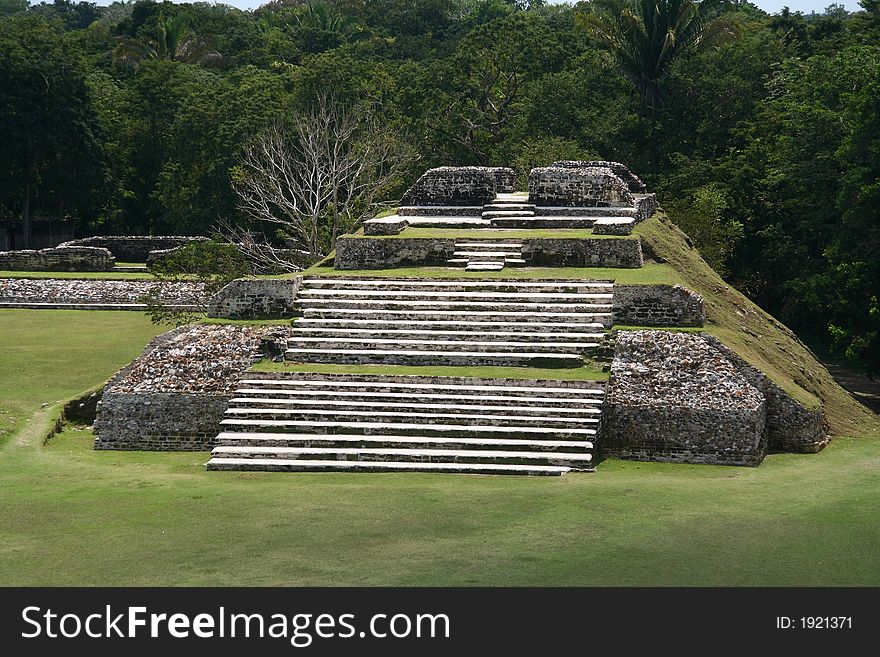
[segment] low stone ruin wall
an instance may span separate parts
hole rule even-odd
[[[627,185],[629,190],[634,193],[644,193],[646,189],[645,183],[637,176],[630,171],[627,166],[619,162],[598,160],[564,160],[552,163],[550,167],[571,168],[608,168],[616,175],[622,179]]]
[[[656,195],[652,193],[651,194],[635,195],[636,213],[636,218],[638,222],[646,220],[657,210],[658,206]]]
[[[761,462],[767,449],[765,396],[743,376],[724,354],[702,335],[665,331],[621,331],[617,336],[615,352],[602,415],[602,431],[599,444],[603,454],[628,459],[755,466]]]
[[[294,311],[295,297],[303,278],[299,276],[288,279],[238,279],[230,283],[211,298],[208,310],[208,317],[235,319],[258,319],[290,317]]]
[[[751,384],[763,392],[767,402],[767,430],[770,449],[799,453],[815,453],[820,451],[830,440],[822,408],[809,409],[788,394],[759,370],[749,364],[731,349],[715,337],[707,335],[705,339],[723,354]]]
[[[624,181],[607,168],[584,168],[542,167],[532,169],[528,179],[529,202],[539,206],[596,207],[612,207],[635,206],[635,200]]]
[[[105,387],[94,424],[96,449],[119,450],[203,451],[211,448],[220,429],[220,422],[241,376],[257,357],[261,337],[270,332],[289,332],[289,328],[218,325],[193,325],[175,329],[154,339],[137,359],[117,373]]]
[[[21,271],[76,271],[80,272],[99,271],[107,271],[114,267],[115,260],[110,251],[104,248],[86,247],[62,247],[37,250],[0,251],[0,270]]]
[[[337,241],[334,268],[342,270],[375,269],[399,267],[432,266],[447,266],[447,260],[453,257],[455,249],[455,238],[425,238],[341,237]],[[545,267],[596,267],[639,268],[644,263],[639,239],[589,238],[533,238],[521,240],[523,257],[526,261],[526,266]]]
[[[404,195],[401,200],[401,206],[481,206],[489,202],[495,197],[496,189],[495,174],[486,167],[438,167],[426,171]]]
[[[165,250],[174,248],[193,241],[205,241],[209,238],[197,236],[97,236],[88,238],[78,239],[63,243],[60,247],[76,246],[97,247],[109,250],[117,260],[125,262],[146,262],[150,252],[154,250]]]
[[[513,168],[507,167],[486,167],[494,177],[495,193],[511,193],[516,191],[516,174]]]
[[[636,239],[620,238],[532,238],[523,240],[522,256],[526,261],[526,266],[543,267],[596,267],[637,268],[643,266],[643,257],[640,240]]]
[[[705,324],[706,312],[703,298],[696,293],[680,285],[624,285],[616,284],[614,288],[614,323],[635,326],[677,327],[700,327]]]
[[[53,304],[69,306],[105,306],[109,309],[140,310],[145,308],[145,296],[152,294],[167,305],[198,309],[204,302],[204,283],[192,281],[168,282],[162,283],[146,280],[66,279],[37,279],[9,278],[0,280],[0,302],[7,307],[42,307]]]
[[[339,237],[337,241],[333,268],[343,270],[378,269],[396,267],[427,266],[446,266],[448,259],[452,258],[455,248],[455,238],[355,238]]]

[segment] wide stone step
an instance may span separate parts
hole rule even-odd
[[[523,353],[460,351],[456,350],[443,351],[422,350],[391,350],[367,349],[361,350],[345,349],[296,348],[285,351],[285,360],[296,362],[339,364],[373,364],[427,366],[488,366],[511,367],[576,368],[583,366],[581,355],[566,353],[547,353],[535,352]]]
[[[390,339],[321,337],[296,337],[288,342],[291,349],[304,348],[316,348],[326,346],[333,349],[349,349],[354,350],[395,348],[404,350],[411,349],[426,351],[446,351],[464,349],[473,352],[515,352],[519,350],[535,353],[579,353],[599,348],[599,343],[586,341],[578,342],[485,341],[444,339],[420,340],[394,338]]]
[[[489,450],[395,448],[364,448],[360,447],[340,448],[300,447],[216,447],[211,454],[213,459],[230,458],[320,460],[379,462],[383,461],[398,462],[439,463],[530,464],[564,466],[572,468],[591,465],[592,455],[584,453],[509,451]]]
[[[490,403],[491,406],[521,406],[526,407],[563,405],[567,409],[599,409],[603,400],[601,391],[587,390],[585,395],[576,398],[503,395],[486,395],[474,394],[464,395],[419,393],[411,391],[406,392],[406,399],[414,403],[442,403],[466,406]],[[400,401],[401,395],[392,391],[382,392],[351,390],[304,390],[300,388],[258,387],[241,387],[234,392],[238,399],[254,399],[295,400],[304,404],[312,404],[317,408],[329,402],[375,404],[383,407],[386,402],[396,403]]]
[[[513,216],[498,216],[490,218],[491,228],[520,229],[542,229],[565,228],[592,228],[596,218],[587,216],[550,216],[536,215],[531,217]]]
[[[606,334],[602,332],[546,332],[536,329],[532,332],[516,331],[418,330],[387,328],[370,329],[354,328],[337,328],[317,326],[298,326],[294,323],[293,330],[294,335],[305,337],[323,336],[328,337],[352,337],[361,339],[402,339],[424,341],[453,338],[460,341],[476,341],[487,338],[516,338],[510,341],[525,340],[532,342],[559,342],[584,340],[589,341],[600,341]]]
[[[421,299],[405,300],[389,298],[379,299],[357,299],[335,298],[324,299],[310,298],[301,298],[296,302],[303,310],[328,308],[351,309],[422,310],[450,310],[519,312],[556,312],[567,311],[578,313],[611,312],[612,303],[603,303],[605,295],[583,295],[585,300],[568,302],[536,301],[532,302],[457,300]],[[589,297],[595,297],[593,302]]]
[[[273,420],[277,419],[298,420],[313,418],[332,421],[354,421],[364,419],[384,422],[409,421],[427,424],[444,424],[449,422],[464,423],[475,426],[527,426],[532,424],[550,428],[593,427],[599,424],[598,417],[551,416],[484,414],[464,411],[460,413],[439,412],[403,411],[355,410],[344,408],[325,409],[309,408],[258,408],[234,406],[225,411],[224,418],[259,419]]]
[[[229,403],[237,408],[295,408],[300,407],[325,411],[342,410],[360,410],[369,409],[375,411],[377,415],[384,415],[389,412],[424,411],[434,413],[443,412],[446,416],[464,414],[534,416],[538,418],[549,417],[586,417],[597,418],[601,412],[598,407],[566,407],[531,405],[526,406],[518,405],[450,404],[408,402],[389,402],[317,399],[301,399],[270,397],[236,396]]]
[[[504,269],[505,264],[503,261],[499,262],[490,261],[484,262],[477,262],[469,261],[465,267],[465,271],[499,271]]]
[[[497,475],[559,475],[569,472],[570,468],[558,466],[494,464],[445,463],[409,463],[378,461],[374,462],[360,461],[326,461],[269,459],[212,458],[207,464],[207,470],[292,472],[329,471],[364,472],[432,472]]]
[[[481,215],[481,219],[487,219],[494,222],[495,219],[504,218],[530,218],[535,215],[535,211],[531,210],[491,210],[487,211],[483,211]]]
[[[513,200],[508,201],[497,201],[483,206],[484,213],[488,211],[516,211],[514,212],[526,211],[534,213],[536,209],[536,205]]]
[[[350,434],[357,432],[366,435],[386,435],[441,436],[471,438],[498,437],[513,438],[565,440],[593,440],[597,430],[589,428],[555,427],[511,425],[410,422],[377,422],[274,419],[253,418],[226,418],[220,421],[224,429],[233,429],[238,432],[251,431],[281,433],[279,432],[337,434]]]
[[[453,279],[406,279],[326,277],[328,278],[308,278],[303,281],[300,293],[316,289],[382,290],[386,291],[417,290],[445,292],[456,291],[515,292],[525,292],[576,293],[586,291],[610,292],[613,288],[614,282],[608,281],[556,280],[512,279],[508,280],[500,279],[477,280],[465,278]]]
[[[434,321],[406,320],[392,320],[378,321],[366,319],[340,319],[298,318],[292,325],[295,330],[308,328],[345,331],[352,330],[400,330],[429,331],[458,328],[465,330],[473,330],[481,334],[489,333],[494,334],[507,332],[512,333],[531,333],[535,331],[542,331],[562,333],[583,331],[587,332],[600,331],[605,327],[601,322],[567,323],[530,321],[532,322],[491,322],[442,320]]]
[[[455,249],[460,249],[474,251],[516,251],[518,252],[522,250],[522,243],[492,242],[463,242],[455,241]]]
[[[559,292],[491,291],[430,291],[404,290],[391,292],[379,290],[314,289],[299,291],[299,299],[390,300],[411,300],[422,301],[426,300],[449,301],[463,300],[492,302],[501,301],[532,302],[562,302],[597,301],[610,302],[614,294],[609,291],[588,289],[582,292]]]
[[[494,323],[522,322],[530,324],[547,322],[576,324],[581,325],[585,323],[599,323],[607,327],[613,324],[613,316],[611,312],[565,312],[477,311],[443,310],[410,310],[406,311],[387,309],[339,308],[304,308],[304,317],[309,318],[336,319],[358,319],[366,316],[375,319],[390,320],[443,321],[453,318],[462,322],[475,322],[480,321]]]
[[[542,386],[514,383],[512,379],[508,385],[464,383],[446,377],[450,382],[427,380],[422,377],[413,376],[411,381],[406,382],[385,380],[374,377],[354,375],[332,378],[316,373],[297,373],[282,378],[276,377],[261,379],[248,378],[240,381],[241,385],[257,388],[264,387],[299,390],[344,390],[388,392],[394,392],[405,395],[446,391],[457,394],[479,394],[497,396],[517,396],[550,395],[561,398],[579,398],[585,396],[604,396],[604,386],[593,382],[582,382],[569,386],[550,385]]]
[[[217,437],[217,446],[300,447],[366,447],[379,448],[386,447],[424,449],[444,448],[449,449],[498,449],[506,451],[554,451],[563,450],[568,452],[585,453],[593,449],[593,443],[587,440],[575,440],[571,441],[547,439],[543,440],[495,438],[486,437],[468,438],[437,436],[368,436],[353,434],[301,434],[291,433],[221,432]]]
[[[521,250],[508,250],[504,251],[500,250],[488,250],[484,251],[470,250],[456,250],[453,254],[453,258],[467,258],[471,260],[488,259],[503,259],[507,257],[516,257],[521,255]]]

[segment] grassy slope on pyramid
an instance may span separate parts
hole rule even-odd
[[[647,256],[664,262],[674,268],[686,286],[702,295],[706,304],[707,316],[706,330],[716,336],[803,404],[813,407],[822,404],[833,435],[854,435],[880,431],[877,417],[857,401],[836,382],[828,371],[790,329],[725,282],[703,259],[684,233],[664,214],[659,212],[637,229]]]

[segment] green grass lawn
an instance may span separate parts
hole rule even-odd
[[[4,309],[0,312],[0,339],[3,345],[0,360],[0,442],[22,424],[43,404],[55,404],[103,382],[119,368],[137,356],[148,341],[169,328],[153,325],[144,314],[135,312]]]
[[[620,284],[680,284],[683,280],[670,265],[663,263],[648,263],[640,268],[540,268],[528,267],[506,268],[500,271],[482,272],[466,271],[462,268],[442,267],[422,267],[367,270],[336,270],[330,265],[316,265],[300,273],[285,276],[328,276],[349,277],[353,276],[419,278],[527,279],[531,278],[554,279],[612,280]]]
[[[43,445],[43,438],[58,407],[40,408],[100,383],[138,352],[158,329],[137,313],[4,310],[0,312],[0,333],[5,339],[0,406],[32,417],[2,448],[0,476],[0,585],[368,585],[593,585],[880,585],[880,519],[880,437],[838,438],[819,455],[770,455],[759,468],[652,464],[607,460],[593,474],[570,474],[557,479],[421,474],[290,474],[205,472],[206,453],[94,452],[90,431],[69,429]]]

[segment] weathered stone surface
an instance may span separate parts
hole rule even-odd
[[[627,166],[619,162],[598,160],[565,160],[552,163],[550,167],[573,168],[593,168],[598,167],[610,169],[616,175],[622,179],[627,185],[629,190],[634,193],[643,193],[646,189],[645,183],[629,170]]]
[[[767,442],[765,431],[766,407],[764,395],[744,377],[725,355],[702,335],[664,331],[623,331],[618,334],[605,405],[603,409],[601,447],[606,454],[632,459],[740,465],[758,465],[766,454]]]
[[[515,191],[516,181],[516,173],[512,168],[508,167],[486,167],[494,177],[496,193],[511,193]]]
[[[764,393],[767,404],[767,419],[766,426],[770,448],[788,452],[807,453],[815,453],[821,451],[830,440],[822,408],[809,409],[788,394],[759,370],[749,364],[731,349],[713,336],[706,336],[707,340],[728,358],[745,378],[754,386]]]
[[[198,305],[203,302],[204,284],[199,282],[170,282],[160,283],[155,281],[133,280],[59,279],[11,279],[0,279],[0,302],[35,303],[109,304],[142,303],[145,296],[155,291],[159,291],[159,299],[168,304]]]
[[[208,311],[209,317],[237,319],[258,319],[290,317],[293,313],[296,294],[303,278],[298,276],[290,279],[239,279],[231,282],[216,294],[209,302]]]
[[[115,260],[111,252],[104,248],[84,247],[62,247],[37,250],[25,250],[0,252],[0,270],[21,271],[106,271],[113,268]]]
[[[636,217],[612,217],[599,217],[593,222],[592,226],[593,234],[598,235],[608,235],[623,236],[630,235],[635,227],[637,221]]]
[[[538,206],[599,207],[612,207],[635,206],[635,200],[624,181],[607,168],[583,168],[543,167],[530,170],[528,185],[529,202]]]
[[[205,241],[209,238],[198,236],[97,236],[73,240],[59,245],[63,247],[80,246],[105,248],[110,251],[116,259],[125,262],[146,262],[150,252],[154,250],[165,250],[180,246],[193,241]]]
[[[399,238],[339,237],[333,267],[342,270],[379,269],[388,267],[447,266],[447,261],[455,256],[455,238]],[[545,267],[606,267],[637,268],[643,265],[641,245],[638,239],[581,238],[568,238],[554,239],[546,238],[522,239],[522,255],[526,266]]]
[[[455,251],[455,238],[349,238],[344,236],[337,239],[334,268],[342,270],[379,269],[390,267],[429,266],[445,266]]]
[[[404,195],[401,200],[401,206],[481,206],[491,201],[496,195],[495,173],[487,167],[439,167],[426,171]]]
[[[643,266],[643,256],[640,241],[636,239],[590,238],[562,238],[558,239],[544,238],[522,239],[522,256],[527,266],[542,267],[598,267],[637,268]]]
[[[667,327],[675,326],[688,327],[699,327],[704,325],[706,317],[705,305],[702,297],[694,292],[680,285],[623,285],[619,284],[615,286],[613,311],[615,324]]]
[[[95,423],[95,449],[152,450],[207,450],[212,445],[219,429],[221,419],[241,375],[257,357],[262,336],[269,332],[286,331],[284,327],[267,327],[212,325],[194,325],[175,329],[154,339],[137,359],[117,373],[105,387],[102,400],[98,405]]]

